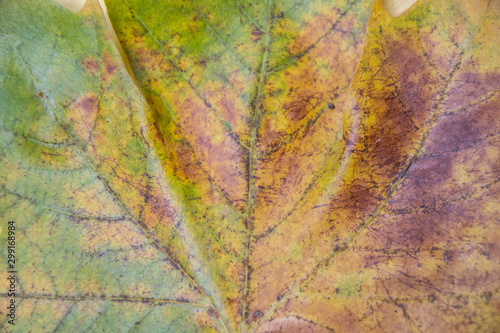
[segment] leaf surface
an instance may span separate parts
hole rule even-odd
[[[19,308],[15,331],[335,331],[493,331],[499,327],[498,268],[499,205],[498,93],[500,82],[498,63],[498,4],[486,1],[421,1],[408,13],[396,19],[385,12],[380,1],[347,1],[273,2],[165,1],[153,2],[108,0],[109,15],[138,82],[136,87],[115,49],[97,3],[90,0],[78,15],[47,2],[1,2],[1,105],[8,111],[0,113],[0,209],[2,220],[17,220]],[[10,300],[2,293],[1,312]],[[6,266],[6,253],[1,253],[1,266]],[[4,315],[3,329],[12,329]],[[3,290],[8,290],[8,281],[2,277]]]
[[[218,326],[205,297],[189,275],[178,266],[172,256],[146,228],[150,220],[178,221],[181,217],[164,206],[164,201],[176,201],[167,187],[180,185],[167,183],[156,152],[147,141],[150,135],[149,108],[128,75],[110,38],[97,2],[89,2],[81,14],[75,15],[50,2],[2,2],[1,16],[2,72],[1,154],[1,203],[2,221],[14,220],[17,224],[17,246],[18,320],[14,328],[7,323],[8,317],[2,315],[3,328],[18,331],[125,331],[142,325],[151,331],[213,329]],[[2,292],[8,289],[7,273],[2,269]],[[1,306],[3,315],[10,298],[4,292]],[[7,266],[7,252],[2,251],[2,268]],[[2,237],[2,248],[7,249],[6,238]],[[6,223],[2,228],[3,237],[6,233]]]

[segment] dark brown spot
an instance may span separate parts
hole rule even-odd
[[[258,28],[254,28],[256,29],[252,30],[252,40],[254,43],[259,41],[264,33],[263,31]]]

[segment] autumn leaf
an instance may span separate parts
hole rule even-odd
[[[398,19],[390,16],[379,1],[298,1],[294,2],[194,1],[106,1],[111,20],[137,81],[130,77],[113,43],[100,6],[91,0],[76,15],[49,1],[0,2],[1,53],[0,124],[0,270],[2,330],[24,332],[231,331],[496,331],[499,327],[499,164],[498,133],[499,125],[498,4],[490,1],[421,1]],[[16,326],[8,324],[7,221],[16,221]]]

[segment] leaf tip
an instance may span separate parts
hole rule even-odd
[[[417,0],[382,0],[383,5],[386,10],[391,16],[396,17],[400,16],[403,13],[407,10],[417,2]]]
[[[52,0],[54,1],[66,9],[76,13],[82,9],[86,2],[86,0]]]

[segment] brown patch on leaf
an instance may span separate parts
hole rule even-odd
[[[90,74],[95,74],[100,70],[100,66],[98,61],[95,58],[91,57],[92,58],[85,59],[82,63],[84,70]]]
[[[115,74],[118,68],[118,66],[114,59],[108,54],[104,54],[103,57],[103,73],[102,80],[107,83],[109,83],[109,81]]]
[[[173,68],[170,63],[166,61],[161,53],[151,48],[147,48],[143,46],[144,42],[144,37],[138,35],[135,39],[134,44],[134,48],[130,51],[132,51],[132,58],[137,65],[140,70],[148,72],[158,70],[165,73],[171,72]]]
[[[99,105],[97,95],[93,93],[85,95],[68,106],[67,108],[65,116],[75,134],[82,143],[88,142],[95,126],[96,119]]]
[[[170,201],[166,196],[165,190],[158,189],[157,180],[151,178],[150,189],[145,201],[142,213],[141,220],[144,224],[146,226],[153,231],[158,225],[171,227],[177,223],[178,218],[177,214]]]
[[[251,38],[254,43],[257,43],[261,39],[264,34],[264,32],[258,28],[254,28],[251,33]]]

